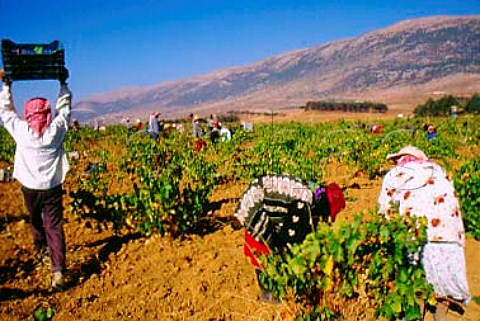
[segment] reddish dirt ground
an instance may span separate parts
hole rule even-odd
[[[206,230],[205,235],[192,235],[181,240],[155,237],[144,238],[132,233],[114,234],[109,226],[103,227],[92,221],[79,222],[66,215],[67,258],[70,275],[70,286],[63,292],[52,293],[48,291],[50,273],[48,267],[34,262],[32,241],[18,182],[0,184],[0,206],[1,210],[0,233],[0,309],[1,321],[27,320],[39,306],[54,308],[56,314],[53,320],[286,320],[292,314],[286,304],[271,305],[257,300],[258,290],[254,282],[254,271],[242,255],[242,232],[231,219],[236,205],[236,198],[240,197],[245,186],[234,186],[216,193],[212,200],[222,205],[211,215],[219,224]],[[340,219],[347,219],[362,209],[373,206],[380,185],[380,181],[373,181],[359,189],[347,190],[348,201],[347,208],[340,214]],[[466,250],[469,284],[473,296],[480,296],[480,242],[468,239]],[[450,313],[452,320],[480,321],[480,306],[471,301],[463,315]]]

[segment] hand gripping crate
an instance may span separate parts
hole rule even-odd
[[[65,64],[64,49],[62,45],[59,41],[55,41],[45,44],[18,44],[3,38],[1,46],[5,78],[11,81],[22,80],[31,80],[54,79],[64,81],[68,78],[69,74]]]

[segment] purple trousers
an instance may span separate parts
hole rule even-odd
[[[63,229],[63,213],[62,196],[63,192],[61,185],[47,190],[35,190],[24,187],[21,188],[24,196],[24,200],[30,216],[35,248],[39,252],[47,246],[49,251],[51,263],[51,268],[53,272],[61,272],[65,270],[65,262],[66,254],[65,237]]]

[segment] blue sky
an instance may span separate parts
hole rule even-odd
[[[46,43],[60,39],[66,50],[66,63],[71,75],[69,81],[76,102],[97,93],[103,93],[125,87],[150,85],[189,77],[228,67],[248,64],[285,52],[361,35],[407,19],[437,15],[465,15],[480,14],[480,0],[464,0],[364,1],[352,0],[334,1],[294,0],[290,1],[278,0],[238,0],[232,1],[204,0],[57,0],[0,0],[0,38],[20,43]],[[28,97],[40,95],[54,100],[58,90],[57,81],[18,81],[13,87],[16,106],[20,108]]]

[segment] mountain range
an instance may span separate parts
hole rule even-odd
[[[223,69],[191,78],[172,81],[144,87],[123,88],[112,92],[94,96],[76,103],[74,107],[74,116],[84,122],[96,116],[111,121],[125,116],[134,117],[145,117],[151,110],[160,111],[167,118],[184,117],[191,113],[203,114],[228,112],[232,110],[245,111],[274,110],[302,106],[311,100],[358,101],[369,101],[387,104],[392,112],[409,112],[428,98],[449,94],[465,96],[480,92],[480,15],[470,16],[437,16],[404,21],[386,28],[367,33],[355,38],[336,41],[271,57],[253,64]]]

